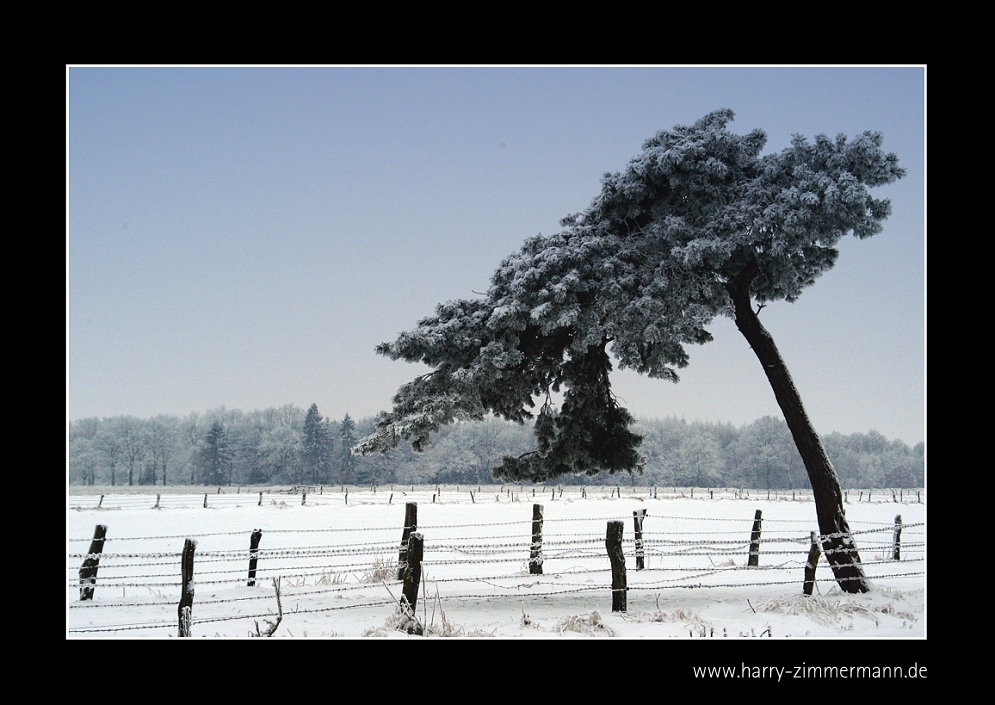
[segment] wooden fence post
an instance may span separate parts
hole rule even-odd
[[[185,542],[181,562],[181,577],[182,581],[181,598],[178,606],[179,632],[179,637],[191,637],[192,608],[194,593],[193,573],[194,561],[194,554],[197,542],[188,538]]]
[[[646,516],[646,509],[633,510],[635,541],[636,565],[637,570],[641,570],[645,568],[644,559],[644,552],[642,532],[643,522]]]
[[[153,508],[158,508],[160,507],[160,503],[161,495],[157,493],[157,497],[155,507]]]
[[[410,535],[417,530],[417,503],[413,502],[407,502],[406,506],[404,523],[398,561],[397,580],[403,580],[408,561],[407,557],[408,553],[408,547]]]
[[[756,510],[752,531],[751,534],[748,566],[758,566],[759,562],[759,552],[761,528],[761,519],[762,513],[760,509]]]
[[[205,493],[203,503],[203,508],[207,508],[208,504],[208,494]]]
[[[900,561],[900,540],[902,528],[902,522],[901,515],[896,515],[895,522],[893,544],[893,560]]]
[[[302,490],[302,500],[301,504],[303,507],[306,503],[306,494],[307,494],[306,490]]]
[[[257,506],[261,506],[263,498],[263,493],[262,490],[259,494],[259,498]]]
[[[99,562],[99,558],[105,539],[107,526],[97,524],[95,530],[88,553],[79,571],[80,589],[80,601],[91,600],[93,595]]]
[[[258,547],[262,533],[260,529],[254,529],[250,538],[250,554],[248,576],[248,587],[255,586],[255,579],[257,566],[258,552]]]
[[[542,534],[543,512],[543,505],[539,504],[533,504],[532,533],[532,539],[529,566],[529,570],[530,574],[543,574],[542,565],[543,561],[542,554]]]
[[[403,577],[402,600],[402,607],[410,610],[412,616],[414,615],[421,574],[421,563],[423,555],[423,534],[415,532],[408,537],[407,562]]]
[[[620,521],[609,521],[607,526],[606,541],[606,547],[611,565],[612,579],[612,612],[627,612],[627,592],[626,571],[622,546],[622,540],[624,523]]]
[[[810,535],[811,546],[804,572],[803,594],[811,596],[812,595],[815,582],[815,577],[816,569],[821,553],[821,549],[818,540],[817,533],[813,531]]]

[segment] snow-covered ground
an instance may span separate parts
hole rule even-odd
[[[127,494],[117,487],[67,495],[67,638],[176,638],[181,554],[186,537],[196,540],[192,636],[245,638],[275,622],[278,608],[274,579],[279,577],[282,618],[273,637],[377,637],[419,639],[395,628],[402,586],[395,573],[406,503],[416,501],[425,554],[416,614],[430,638],[437,636],[554,639],[605,637],[923,639],[926,634],[925,587],[925,495],[914,492],[848,492],[847,515],[874,589],[866,595],[842,594],[822,556],[813,597],[802,595],[803,571],[817,517],[810,495],[788,493],[743,495],[733,490],[663,489],[594,487],[535,488],[527,487],[393,487],[316,489],[305,495],[233,487],[203,495],[181,487],[157,496],[153,488]],[[626,612],[612,612],[611,573],[604,541],[609,520],[623,520],[628,590]],[[107,534],[92,600],[80,601],[79,570],[97,524],[107,525]],[[534,502],[543,505],[542,575],[528,572]],[[755,510],[763,511],[759,567],[746,567]],[[643,527],[645,569],[636,570],[633,511],[647,509]],[[247,586],[250,534],[261,529],[256,586]],[[901,559],[892,559],[895,515],[902,515]]]

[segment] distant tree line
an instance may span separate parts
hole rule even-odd
[[[531,427],[491,418],[477,423],[459,423],[443,427],[427,450],[418,454],[405,444],[385,453],[359,457],[350,452],[358,440],[374,431],[374,418],[328,420],[313,403],[307,411],[292,405],[249,412],[221,408],[180,418],[162,415],[147,419],[125,416],[77,419],[69,424],[69,483],[80,485],[293,485],[405,483],[492,484],[491,471],[507,456],[518,456],[531,450],[534,440]],[[790,490],[810,488],[802,462],[784,420],[768,416],[744,426],[669,418],[637,421],[632,430],[644,437],[639,449],[645,461],[641,474],[557,477],[558,484],[628,484],[666,486],[735,487]],[[824,444],[844,488],[917,487],[924,486],[924,443],[911,446],[874,432],[823,435]]]

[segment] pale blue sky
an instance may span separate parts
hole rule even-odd
[[[838,264],[795,303],[770,304],[763,312],[819,432],[877,431],[912,444],[925,439],[925,69],[921,67],[762,68],[612,67],[326,67],[150,68],[70,67],[67,72],[67,417],[181,414],[223,406],[247,411],[288,404],[317,407],[332,418],[369,416],[389,407],[394,391],[423,368],[376,356],[374,348],[433,312],[437,303],[486,291],[493,269],[529,236],[556,231],[562,216],[584,209],[598,191],[603,172],[620,170],[650,136],[726,106],[736,111],[733,131],[766,130],[769,150],[782,150],[795,132],[808,136],[880,130],[909,176],[874,193],[892,200],[893,212],[882,233],[866,241],[844,240]],[[748,422],[767,414],[781,416],[757,361],[731,321],[719,318],[711,328],[716,341],[692,351],[679,385],[616,372],[614,389],[636,416]]]

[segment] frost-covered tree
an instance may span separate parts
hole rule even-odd
[[[356,425],[347,412],[341,423],[339,431],[341,444],[340,465],[340,471],[341,481],[347,484],[355,482],[357,478],[357,459],[353,454],[353,447],[356,443],[356,439],[355,435]]]
[[[773,487],[794,487],[790,471],[791,460],[794,449],[789,430],[781,420],[770,416],[765,416],[744,427],[738,442],[738,455],[740,462],[741,482],[756,488],[769,490]]]
[[[629,430],[631,415],[618,404],[609,384],[610,352],[620,365],[653,377],[678,381],[677,370],[689,363],[685,345],[709,342],[706,326],[718,315],[731,316],[756,353],[802,458],[813,488],[825,553],[843,590],[862,593],[868,587],[846,519],[838,479],[770,334],[761,323],[754,306],[780,300],[793,301],[838,259],[837,242],[849,232],[862,239],[879,232],[891,208],[887,200],[872,199],[867,190],[903,177],[896,155],[882,151],[882,135],[868,131],[854,138],[817,136],[813,143],[798,135],[782,152],[761,155],[767,137],[759,129],[742,136],[728,131],[732,111],[718,110],[689,125],[656,134],[622,172],[605,174],[600,193],[586,210],[562,220],[563,232],[533,238],[499,266],[485,298],[444,303],[414,330],[377,349],[391,358],[425,363],[434,369],[400,388],[390,410],[379,415],[377,432],[360,443],[360,452],[385,450],[404,440],[421,449],[440,426],[458,419],[481,419],[488,411],[516,422],[531,417],[536,398],[541,407],[535,418],[536,450],[505,459],[494,475],[510,479],[544,480],[565,474],[638,469],[640,437]],[[563,389],[562,405],[555,409],[551,393]]]
[[[312,484],[316,484],[327,477],[330,465],[330,440],[327,435],[328,427],[326,422],[318,411],[317,405],[313,403],[308,410],[304,423],[303,440],[301,456],[306,476]]]
[[[207,485],[221,485],[228,484],[230,479],[230,452],[227,434],[222,421],[216,419],[212,424],[206,435],[198,456],[200,470],[201,483]]]

